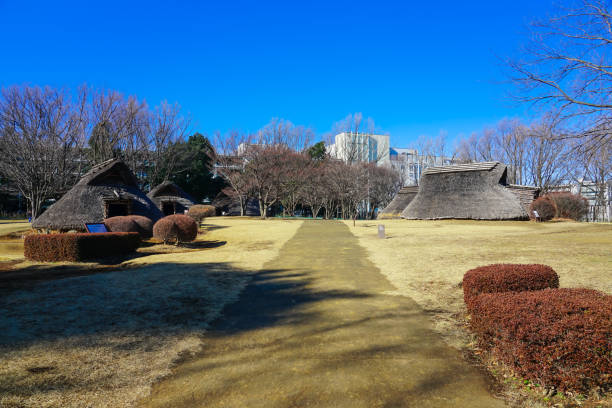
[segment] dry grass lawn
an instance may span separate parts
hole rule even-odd
[[[498,222],[450,220],[436,221],[382,220],[378,221],[358,221],[354,228],[351,221],[347,223],[363,247],[367,248],[370,258],[397,289],[395,293],[411,297],[433,316],[436,328],[453,347],[464,348],[470,340],[465,331],[456,328],[465,311],[460,283],[465,272],[473,267],[495,263],[540,263],[552,266],[559,275],[561,287],[583,287],[596,289],[612,294],[612,224],[596,224],[569,222]],[[385,226],[386,236],[385,240],[377,238],[377,227],[380,223]]]
[[[5,236],[12,233],[21,232],[25,232],[31,228],[30,223],[25,220],[0,220],[0,237]]]
[[[48,281],[20,290],[0,289],[0,407],[129,407],[139,398],[147,394],[152,383],[170,372],[170,368],[181,356],[198,351],[201,347],[201,336],[210,322],[218,317],[224,305],[235,300],[253,272],[278,254],[280,247],[294,235],[302,221],[269,220],[265,221],[242,218],[213,218],[205,220],[208,233],[199,237],[198,241],[209,241],[215,244],[178,252],[169,247],[160,254],[146,255],[124,262],[113,272]],[[23,262],[13,268],[26,270],[39,265]]]

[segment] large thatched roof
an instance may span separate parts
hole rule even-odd
[[[36,229],[69,230],[74,229],[83,231],[85,223],[101,223],[109,215],[109,205],[122,205],[127,208],[130,214],[146,216],[154,221],[158,220],[162,215],[158,209],[153,203],[138,187],[137,179],[124,162],[114,159],[95,166],[70,190],[32,223],[32,227]]]
[[[392,219],[401,218],[401,213],[415,197],[417,195],[419,187],[417,186],[409,186],[401,188],[392,201],[378,214],[377,219]]]
[[[163,203],[172,203],[174,206],[174,213],[182,213],[196,203],[192,197],[176,184],[170,181],[165,181],[152,189],[147,195],[163,213]]]
[[[220,192],[218,194],[212,202],[212,204],[217,210],[225,215],[232,216],[240,216],[240,205],[239,200],[232,195],[230,190],[226,188]],[[259,204],[257,200],[253,198],[248,198],[244,215],[249,216],[260,216]]]
[[[424,171],[420,181],[420,187],[417,195],[402,213],[402,217],[408,219],[445,219],[450,218],[461,219],[504,220],[528,218],[528,214],[518,197],[508,188],[506,179],[507,171],[506,166],[498,162],[475,163],[441,167],[430,167]]]

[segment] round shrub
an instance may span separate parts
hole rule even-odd
[[[474,304],[480,294],[485,293],[514,292],[540,290],[548,288],[558,288],[559,284],[559,278],[556,272],[549,266],[537,264],[495,264],[472,269],[465,273],[463,281],[464,300],[469,311],[472,312]]]
[[[187,214],[199,223],[201,223],[205,218],[215,216],[216,214],[216,207],[209,205],[192,205],[189,209]]]
[[[153,228],[153,236],[165,243],[172,242],[180,243],[183,242],[189,242],[196,239],[198,231],[198,226],[195,220],[187,215],[177,214],[167,216],[156,222]]]
[[[477,335],[481,347],[491,350],[496,357],[508,364],[519,376],[561,391],[585,392],[598,387],[605,389],[611,386],[612,361],[610,357],[612,350],[612,296],[594,290],[561,288],[524,292],[513,292],[479,295],[469,324]]]
[[[556,217],[563,218],[567,218],[575,220],[582,220],[588,213],[588,201],[580,195],[567,192],[561,192],[557,193],[553,193],[546,195],[554,202],[556,209]]]
[[[555,217],[556,213],[556,208],[554,202],[547,196],[543,196],[533,201],[530,207],[530,216],[533,220],[534,216],[533,211],[537,211],[539,215],[540,220],[547,221]]]
[[[152,237],[153,233],[153,224],[152,220],[146,217],[137,215],[129,215],[127,216],[119,216],[108,218],[104,221],[106,228],[111,232],[138,232],[141,238],[147,239]]]

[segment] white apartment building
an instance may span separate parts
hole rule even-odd
[[[448,165],[459,164],[459,161],[449,157],[429,155],[420,155],[416,149],[398,148],[390,148],[389,158],[391,166],[401,175],[404,186],[411,186],[418,185],[422,173],[427,167],[434,166],[444,166]]]
[[[389,135],[382,135],[363,133],[343,132],[335,135],[335,143],[327,148],[332,156],[337,158],[346,162],[362,162],[375,163],[378,165],[390,165],[389,152]]]

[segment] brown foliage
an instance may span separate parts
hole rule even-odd
[[[108,230],[112,232],[135,232],[139,233],[140,237],[145,239],[153,236],[153,221],[147,217],[135,215],[130,215],[128,216],[118,216],[109,218],[104,221],[104,223]]]
[[[194,205],[189,208],[187,215],[193,218],[198,224],[202,222],[206,217],[211,217],[216,215],[216,208],[211,205]]]
[[[128,253],[134,251],[140,245],[140,235],[135,232],[112,232],[110,233],[88,233],[66,234],[30,234],[26,236],[24,243],[24,254],[27,259],[44,262],[71,261],[75,262],[108,256]]]
[[[551,198],[547,196],[543,196],[538,198],[534,200],[530,206],[530,217],[534,219],[533,211],[537,211],[539,215],[540,221],[546,221],[550,220],[555,217],[557,210],[555,204]]]
[[[575,220],[580,220],[588,214],[588,201],[580,195],[567,192],[561,192],[557,193],[551,193],[547,195],[553,202],[556,208],[556,217],[565,218],[569,218]]]
[[[612,361],[610,357],[612,350],[612,296],[594,290],[562,288],[537,291],[480,294],[473,306],[471,327],[479,336],[480,345],[490,350],[499,358],[515,370],[517,374],[536,383],[562,391],[588,392],[592,388],[601,387],[605,390],[612,386]]]
[[[195,220],[189,216],[181,214],[176,214],[167,216],[156,222],[153,228],[153,236],[165,243],[172,242],[180,243],[183,242],[190,242],[196,239],[198,231],[198,226]]]
[[[511,292],[539,290],[549,288],[558,288],[559,284],[559,278],[556,272],[549,266],[537,264],[496,264],[475,268],[465,273],[463,281],[464,300],[469,311],[471,312],[479,294],[486,293]]]

